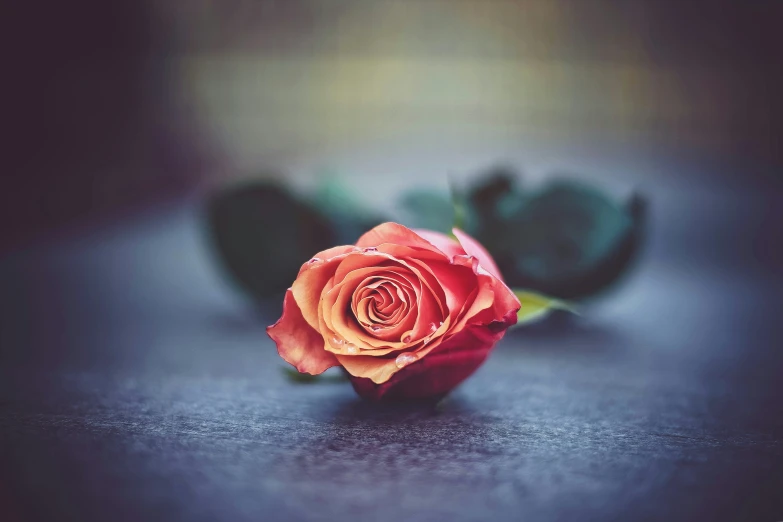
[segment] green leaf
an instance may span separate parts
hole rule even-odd
[[[240,288],[259,301],[268,297],[284,293],[296,277],[300,266],[315,253],[338,244],[340,229],[322,213],[284,186],[272,182],[258,181],[249,181],[220,189],[209,197],[206,207],[205,231],[216,258],[225,272]]]
[[[401,222],[410,227],[433,230],[449,234],[454,224],[454,209],[453,204],[448,195],[440,191],[421,189],[415,189],[402,195],[399,201],[399,206],[405,215]]]
[[[498,171],[483,178],[468,193],[468,216],[474,219],[472,234],[495,258],[510,287],[530,289],[551,296],[567,299],[586,298],[607,290],[629,272],[642,249],[645,236],[647,217],[647,199],[636,194],[624,203],[596,186],[562,175],[535,189],[518,186],[514,171]]]
[[[577,314],[578,313],[575,307],[567,302],[529,291],[520,289],[512,290],[522,305],[517,315],[518,319],[517,325],[529,324],[544,319],[552,310],[562,310]]]
[[[322,374],[318,375],[314,375],[306,373],[301,373],[294,369],[286,367],[281,367],[281,370],[286,378],[292,382],[298,384],[311,384],[321,382],[325,382],[334,383],[347,381],[347,377],[343,374],[336,374],[328,375]]]

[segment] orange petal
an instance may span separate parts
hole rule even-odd
[[[456,237],[467,254],[477,258],[481,267],[497,278],[503,281],[502,275],[493,258],[481,244],[469,235],[459,229],[454,228],[453,232]]]
[[[324,315],[329,317],[327,323],[331,321],[333,331],[361,348],[370,349],[377,347],[394,347],[400,344],[393,337],[402,338],[402,332],[412,328],[416,321],[418,305],[418,290],[402,287],[402,293],[407,295],[406,299],[407,303],[403,311],[403,315],[399,323],[390,328],[384,336],[377,336],[369,333],[348,316],[346,311],[350,309],[350,301],[355,290],[362,280],[352,281],[353,273],[344,282],[334,288],[331,293],[330,298],[337,293],[330,310],[324,310]],[[324,300],[324,306],[329,306],[329,301]],[[389,272],[387,277],[391,277],[393,273]],[[378,268],[383,271],[383,266]]]
[[[314,255],[309,261],[304,263],[300,269],[300,273],[306,269],[313,263],[310,262],[314,259],[329,261],[335,258],[355,251],[356,247],[349,245],[342,245],[340,246],[332,247],[328,249],[321,251]]]
[[[389,244],[383,244],[378,246],[376,250],[353,252],[349,255],[345,256],[334,275],[336,282],[339,282],[350,273],[357,269],[381,265],[386,262],[404,263],[405,259],[417,259],[437,261],[446,261],[446,256],[432,248],[432,250]]]
[[[416,301],[414,286],[420,286],[413,274],[408,274],[407,267],[397,265],[389,266],[380,266],[375,265],[357,269],[347,274],[343,280],[333,286],[323,293],[319,307],[319,316],[329,330],[354,343],[359,339],[350,338],[356,335],[362,338],[361,344],[367,344],[371,346],[359,346],[365,348],[383,345],[383,342],[366,337],[365,333],[350,328],[350,321],[346,322],[345,317],[353,293],[366,279],[376,274],[397,282],[397,289],[403,292],[398,296],[406,303],[405,308],[412,306]]]
[[[275,324],[268,327],[266,331],[276,344],[280,356],[302,373],[319,374],[329,368],[339,364],[333,354],[324,350],[324,340],[320,333],[309,325],[305,320],[293,296],[293,292],[289,289],[286,293],[283,306],[283,313],[281,317]]]
[[[336,354],[337,359],[350,375],[354,377],[361,377],[371,379],[374,383],[379,384],[386,382],[401,369],[396,364],[396,357],[388,358],[376,356],[379,355],[384,355],[392,351],[388,350],[382,352],[373,350],[373,355],[350,356]],[[438,337],[430,343],[421,346],[417,349],[409,351],[420,361],[432,351],[439,347],[442,343],[448,341],[442,337]]]
[[[371,379],[373,382],[379,384],[388,381],[399,369],[395,362],[395,358],[383,358],[372,356],[359,356],[335,355],[336,358],[349,374],[355,377],[362,377]]]
[[[358,287],[353,296],[351,308],[360,324],[365,328],[370,328],[378,323],[382,323],[391,328],[396,324],[395,320],[407,308],[409,299],[405,293],[405,287],[400,287],[393,279],[379,280],[369,284],[365,284],[369,277]],[[389,305],[378,307],[377,299],[385,300]],[[390,286],[394,291],[390,291]]]
[[[323,288],[332,277],[346,255],[353,251],[353,246],[339,246],[320,252],[302,266],[298,276],[292,285],[291,290],[304,318],[311,327],[317,329],[319,328],[318,315],[318,305]]]

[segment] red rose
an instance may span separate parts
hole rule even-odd
[[[425,230],[412,230],[395,223],[384,223],[364,234],[354,246],[340,246],[320,252],[303,266],[285,297],[282,317],[267,330],[282,357],[301,372],[318,374],[333,366],[342,366],[347,372],[356,391],[365,398],[427,398],[446,394],[475,371],[508,327],[516,323],[520,302],[504,283],[492,258],[478,242],[458,229],[454,229],[455,240],[441,233]]]

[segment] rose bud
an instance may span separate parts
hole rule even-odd
[[[320,252],[302,266],[296,279],[285,295],[282,317],[266,330],[277,345],[280,356],[303,373],[318,374],[331,367],[343,366],[358,394],[369,399],[419,399],[443,396],[472,374],[483,362],[509,326],[516,323],[520,302],[504,283],[493,259],[477,241],[458,229],[453,230],[456,240],[435,231],[410,229],[395,223],[384,223],[364,234],[354,246],[339,246]]]

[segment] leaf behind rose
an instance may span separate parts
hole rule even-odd
[[[315,253],[337,244],[340,229],[329,220],[329,216],[321,212],[287,187],[275,182],[251,180],[224,187],[210,195],[206,203],[205,232],[219,265],[237,286],[259,301],[267,297],[284,293],[296,276],[300,266]]]
[[[570,303],[527,290],[515,289],[513,292],[519,300],[522,306],[517,314],[518,321],[517,326],[528,324],[544,319],[550,313],[554,310],[561,310],[573,313],[578,314],[576,307]]]
[[[367,206],[359,195],[337,174],[326,171],[322,176],[322,181],[308,200],[310,206],[316,209],[327,218],[333,229],[336,237],[335,244],[351,244],[366,231],[388,220],[386,216]]]
[[[454,224],[454,210],[452,202],[448,196],[437,190],[415,189],[405,193],[400,197],[398,206],[403,214],[400,222],[415,228],[427,229],[449,234]]]
[[[642,249],[646,234],[647,198],[635,193],[624,202],[595,185],[581,181],[576,175],[559,174],[551,176],[548,182],[537,188],[520,187],[513,170],[496,169],[487,174],[468,193],[469,215],[474,221],[475,229],[469,231],[494,257],[507,282],[514,287],[532,289],[545,294],[568,299],[589,298],[609,289],[630,272]]]

